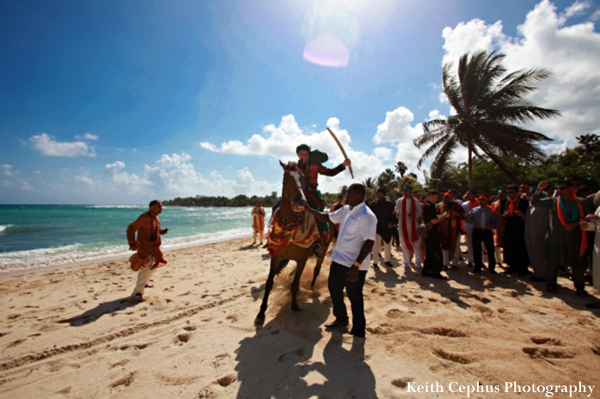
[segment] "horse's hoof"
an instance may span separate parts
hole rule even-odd
[[[264,316],[257,316],[255,319],[254,324],[257,326],[262,326],[264,324],[265,318]]]
[[[301,311],[302,309],[297,305],[292,305],[292,307],[291,307],[293,311]]]

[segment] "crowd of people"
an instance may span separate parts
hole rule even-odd
[[[407,268],[412,260],[423,276],[447,280],[449,270],[457,270],[460,265],[467,265],[471,274],[479,273],[485,270],[493,275],[498,273],[497,266],[504,266],[503,274],[516,275],[536,283],[545,282],[547,293],[557,293],[557,278],[561,273],[573,281],[576,295],[582,297],[587,295],[585,288],[587,280],[600,290],[600,192],[593,194],[585,187],[578,187],[574,177],[567,177],[554,186],[544,181],[533,187],[525,184],[508,186],[489,197],[469,189],[462,198],[452,189],[442,192],[431,190],[424,196],[414,193],[410,186],[402,187],[402,193],[388,196],[383,188],[377,189],[377,199],[369,205],[377,219],[377,236],[374,247],[372,267],[379,267],[381,255],[377,253],[383,251],[383,264],[393,268],[390,249],[394,245],[402,254],[402,265]],[[463,255],[460,242],[466,243],[467,250]],[[589,307],[600,307],[600,303],[593,303]],[[487,268],[484,262],[484,254],[487,254]]]
[[[448,280],[447,272],[466,264],[474,275],[483,271],[496,275],[498,266],[504,266],[503,274],[520,276],[536,283],[545,282],[547,293],[557,294],[557,277],[562,273],[573,281],[576,295],[582,297],[588,296],[585,288],[587,279],[600,291],[600,191],[594,195],[587,187],[578,187],[576,179],[569,176],[554,186],[543,180],[535,187],[524,184],[508,186],[489,197],[469,189],[461,198],[453,188],[442,192],[431,190],[425,195],[415,194],[410,186],[402,187],[401,193],[388,196],[384,188],[377,189],[377,199],[370,204],[366,202],[366,188],[361,184],[351,184],[346,198],[340,195],[328,209],[318,188],[318,175],[335,176],[351,165],[349,158],[332,170],[322,166],[328,155],[303,144],[295,149],[299,158],[297,165],[306,199],[304,208],[319,222],[319,232],[322,238],[313,244],[313,253],[321,255],[321,240],[328,240],[327,221],[339,224],[337,242],[333,252],[328,285],[333,304],[334,321],[324,326],[329,330],[346,329],[349,323],[343,296],[344,289],[351,303],[353,324],[349,333],[360,338],[366,335],[362,289],[372,256],[372,267],[392,267],[392,246],[402,253],[402,266],[420,269],[422,275],[433,279]],[[137,252],[130,259],[132,269],[139,273],[130,301],[137,302],[144,300],[144,291],[155,269],[166,263],[160,250],[161,237],[168,229],[161,229],[158,217],[162,210],[162,203],[156,199],[149,204],[149,209],[127,228],[127,236],[130,249]],[[258,234],[262,245],[265,212],[258,201],[252,211],[254,245]],[[585,305],[591,308],[600,308],[600,301]],[[461,241],[466,243],[467,251],[462,254]],[[487,268],[483,255],[487,254]]]

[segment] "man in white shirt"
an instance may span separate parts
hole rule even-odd
[[[421,203],[412,196],[412,188],[406,185],[403,189],[403,197],[398,199],[394,210],[398,218],[398,228],[403,257],[403,263],[404,267],[408,267],[411,259],[411,253],[415,253],[415,261],[416,267],[421,268],[422,263],[421,242],[421,238],[417,235],[416,228],[421,219]]]
[[[324,213],[311,208],[306,204],[305,209],[314,215],[317,220],[324,222],[340,223],[338,239],[331,258],[332,262],[328,281],[328,285],[333,305],[333,312],[335,319],[332,323],[325,325],[326,329],[331,330],[344,329],[350,324],[344,300],[344,287],[351,304],[352,314],[352,328],[348,333],[360,338],[365,336],[366,321],[364,311],[363,288],[370,261],[370,253],[373,247],[376,236],[377,218],[364,202],[366,192],[363,184],[352,184],[348,189],[346,205],[332,213]]]

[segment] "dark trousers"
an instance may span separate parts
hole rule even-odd
[[[429,234],[425,239],[426,250],[426,254],[424,262],[422,273],[424,275],[440,275],[443,268],[443,256],[442,252],[440,239],[439,235],[433,235]]]
[[[332,261],[328,282],[328,286],[333,306],[333,313],[337,321],[342,322],[348,322],[348,316],[344,299],[344,288],[346,289],[346,293],[350,301],[352,313],[352,328],[351,332],[358,336],[365,336],[366,321],[364,312],[363,288],[367,271],[359,271],[357,281],[353,282],[348,281],[348,274],[349,268]]]
[[[395,244],[397,247],[400,246],[400,241],[399,234],[398,225],[394,225],[392,229],[392,235],[395,241]],[[590,242],[589,239],[588,242]]]
[[[483,267],[482,242],[485,246],[488,256],[488,269],[494,272],[496,264],[495,253],[494,238],[492,230],[474,228],[472,237],[474,261],[475,265],[475,271],[481,271]]]

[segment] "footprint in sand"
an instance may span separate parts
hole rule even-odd
[[[69,386],[65,388],[56,392],[56,394],[58,394],[69,395],[71,391],[72,387],[73,386]]]
[[[217,378],[216,383],[224,387],[226,387],[237,380],[237,375],[233,373],[231,373]]]
[[[127,375],[115,381],[109,385],[111,388],[126,387],[128,386],[134,381],[136,372],[134,371],[135,372],[131,372]]]
[[[24,342],[25,342],[26,339],[17,339],[19,340],[14,341],[5,348],[9,348],[14,347],[16,346]]]
[[[407,377],[409,378],[400,378],[392,380],[392,385],[393,385],[400,388],[405,388],[407,387],[409,382],[413,381],[413,378]]]
[[[278,362],[282,363],[298,359],[303,356],[304,356],[306,350],[302,347],[298,349],[297,350],[288,352],[281,354],[278,358]]]
[[[124,366],[131,360],[129,359],[124,359],[116,363],[112,364],[111,364],[109,368],[111,369],[118,366]]]
[[[180,333],[182,334],[178,334],[175,339],[175,343],[179,345],[182,345],[188,342],[191,338],[191,334],[189,333]]]
[[[432,335],[437,335],[449,337],[467,337],[467,334],[459,330],[451,329],[452,328],[438,327],[432,327],[430,328],[425,328],[420,330],[422,333]]]
[[[227,316],[226,315],[226,319],[230,320],[234,322],[236,322],[238,320],[238,316],[234,314],[232,314]]]
[[[442,349],[437,349],[433,352],[442,358],[456,363],[465,364],[469,364],[473,362],[469,357],[460,354],[452,353],[446,351]]]
[[[528,354],[533,358],[558,359],[570,359],[575,357],[575,355],[569,351],[560,349],[553,349],[541,347],[526,347],[521,350]]]
[[[539,337],[530,337],[531,341],[539,345],[547,344],[551,345],[560,346],[562,345],[561,341],[553,338]]]
[[[201,378],[199,375],[195,376],[170,376],[163,374],[156,374],[157,380],[166,385],[184,385],[192,383]]]

